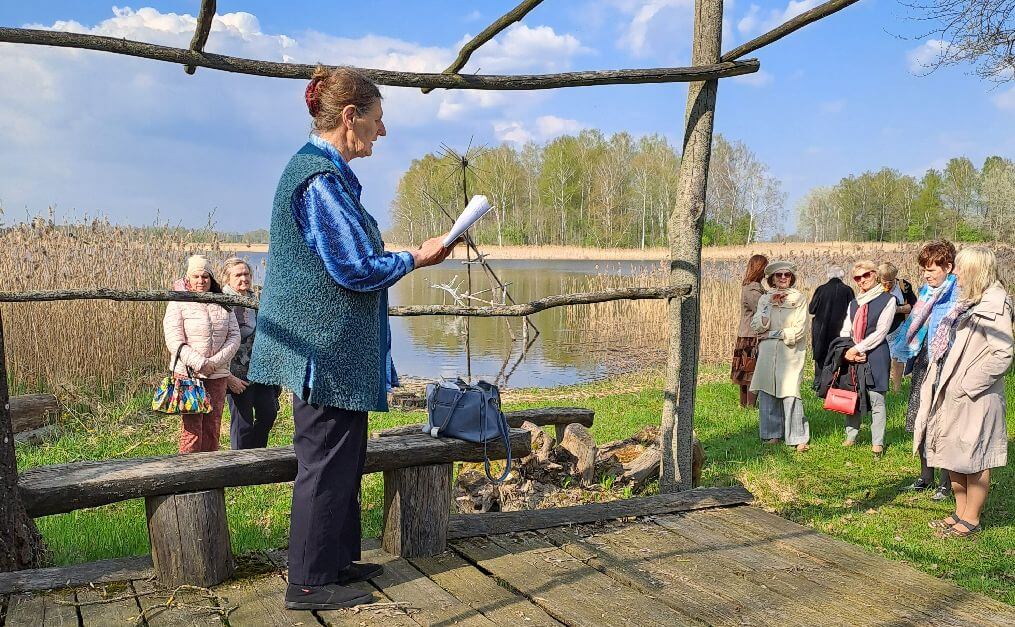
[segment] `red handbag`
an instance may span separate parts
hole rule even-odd
[[[855,374],[852,368],[850,368],[851,379],[854,387],[854,391],[836,388],[832,387],[828,389],[823,405],[824,409],[848,415],[852,415],[856,413],[858,402],[858,393],[855,391],[856,387]],[[837,370],[833,381],[838,379],[839,373]]]

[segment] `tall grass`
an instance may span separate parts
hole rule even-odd
[[[835,246],[785,245],[760,245],[754,249],[739,249],[740,257],[729,257],[724,249],[704,258],[702,264],[701,293],[700,359],[710,363],[728,363],[736,337],[740,314],[739,300],[744,264],[753,251],[770,255],[771,260],[780,259],[794,262],[798,270],[798,286],[809,298],[817,287],[827,281],[827,269],[836,264],[848,274],[853,264],[860,259],[891,262],[900,268],[900,276],[911,281],[916,289],[924,282],[916,259],[919,246],[899,244],[880,247],[839,244]],[[565,315],[566,325],[576,333],[576,341],[592,351],[610,352],[612,347],[623,346],[625,353],[636,356],[641,363],[660,363],[665,360],[668,340],[668,321],[665,301],[657,300],[614,301],[567,309]],[[608,272],[567,280],[567,292],[603,290],[627,286],[650,287],[668,285],[668,264],[661,262],[657,268],[633,276]],[[999,260],[1001,277],[1010,290],[1015,284],[1015,247],[995,247]]]
[[[140,374],[148,377],[168,362],[161,327],[164,303],[121,303],[105,301],[69,301],[40,303],[5,303],[0,307],[3,317],[8,368],[15,390],[54,390],[72,392],[84,387],[109,389]],[[190,243],[170,235],[171,229],[124,230],[101,219],[60,225],[39,217],[30,223],[19,224],[0,233],[0,291],[103,288],[124,289],[169,289],[174,279],[183,276]],[[216,242],[209,245],[213,257],[222,257]]]

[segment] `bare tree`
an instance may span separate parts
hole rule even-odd
[[[929,71],[942,66],[970,63],[975,65],[977,76],[998,82],[1011,81],[1015,76],[1015,0],[914,0],[902,3],[915,12],[914,19],[931,22],[935,26],[922,36],[935,54],[924,62]]]

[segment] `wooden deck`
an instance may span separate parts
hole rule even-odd
[[[4,598],[0,627],[40,626],[175,625],[283,626],[298,625],[414,626],[419,625],[682,625],[686,624],[757,625],[1015,625],[1015,608],[977,594],[752,507],[740,506],[642,518],[630,521],[573,526],[454,540],[450,551],[438,557],[406,560],[389,556],[369,541],[363,559],[385,563],[385,575],[362,588],[373,592],[377,604],[352,610],[310,613],[283,609],[284,573],[279,553],[243,565],[247,577],[210,589],[161,590],[144,580]]]

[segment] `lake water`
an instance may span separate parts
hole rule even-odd
[[[566,329],[564,307],[541,311],[529,318],[540,331],[528,350],[524,350],[521,318],[463,318],[443,316],[391,317],[393,358],[400,375],[424,378],[466,376],[470,371],[474,380],[480,378],[510,387],[549,387],[576,383],[604,376],[612,371],[602,354],[586,350],[575,341],[573,330]],[[658,267],[659,261],[498,260],[488,262],[517,303],[569,292],[585,277],[602,273],[630,275]],[[447,260],[442,265],[412,272],[389,289],[391,305],[454,304],[454,298],[435,285],[457,286],[459,293],[466,291],[467,267],[459,260]],[[491,292],[478,293],[491,285],[481,266],[472,265],[473,294],[480,298],[491,298]],[[265,253],[241,254],[255,267],[255,283],[263,280]]]

